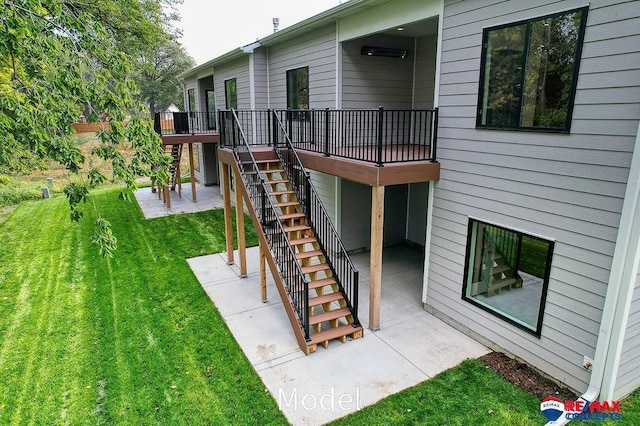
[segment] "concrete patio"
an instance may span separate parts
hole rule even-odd
[[[423,264],[423,254],[418,250],[405,246],[386,248],[383,255],[381,310],[381,328],[377,331],[365,330],[364,337],[344,344],[334,341],[326,350],[322,348],[307,357],[299,349],[272,277],[267,272],[268,302],[262,303],[259,278],[258,247],[247,249],[248,276],[240,279],[237,265],[227,265],[226,254],[215,254],[188,259],[188,263],[209,297],[218,309],[247,357],[289,421],[295,425],[320,425],[346,415],[428,379],[468,358],[479,357],[489,352],[487,348],[424,311],[421,303]],[[181,198],[172,190],[170,210],[149,187],[136,191],[135,196],[145,217],[150,218],[222,208],[223,203],[218,186],[206,187],[198,184],[196,188],[198,202],[192,202],[190,185],[184,185]],[[351,256],[360,272],[360,321],[368,327],[369,293],[369,252],[363,252]]]
[[[210,210],[223,207],[223,202],[220,192],[219,186],[206,186],[196,183],[196,195],[197,201],[194,202],[190,183],[186,183],[182,185],[181,198],[178,194],[177,190],[170,191],[171,208],[167,208],[162,199],[158,197],[158,192],[152,192],[150,187],[142,188],[135,191],[134,195],[146,219],[161,217],[173,214],[178,214],[193,213]]]
[[[222,315],[244,352],[289,421],[295,425],[319,425],[341,417],[430,378],[468,358],[478,357],[487,353],[488,349],[424,311],[421,304],[422,256],[418,251],[401,246],[384,250],[384,256],[381,316],[381,329],[377,331],[365,330],[364,338],[344,343],[332,342],[327,350],[321,348],[307,357],[300,351],[273,280],[268,273],[268,302],[261,303],[257,247],[248,249],[248,278],[241,279],[236,265],[226,265],[226,254],[217,254],[188,259],[189,264],[205,290]],[[360,295],[360,317],[364,325],[368,325],[368,253],[354,254],[354,260],[361,272]]]

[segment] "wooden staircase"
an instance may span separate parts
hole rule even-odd
[[[169,184],[171,190],[175,190],[177,185],[179,194],[181,195],[181,179],[180,166],[182,151],[182,144],[174,144],[172,145],[165,145],[165,152],[172,157],[172,162],[169,169],[170,173]]]
[[[484,293],[489,297],[499,294],[504,289],[508,290],[522,287],[522,280],[515,269],[495,245],[491,243],[489,238],[486,235],[483,246],[483,256],[481,276],[481,280],[472,284],[472,295]]]
[[[288,179],[282,165],[272,148],[252,148],[253,155],[267,186],[271,200],[288,239],[295,252],[295,256],[308,283],[309,293],[309,315],[310,335],[307,341],[307,353],[315,352],[318,344],[327,348],[331,340],[338,340],[343,343],[349,338],[355,339],[363,336],[362,325],[354,326],[354,318],[334,277],[326,258],[295,194],[292,184]],[[292,303],[288,299],[282,303]]]

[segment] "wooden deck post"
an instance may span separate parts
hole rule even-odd
[[[197,201],[196,187],[195,178],[194,164],[193,149],[192,143],[188,143],[189,164],[190,168],[191,189],[192,191],[192,201],[195,202]]]
[[[227,258],[227,263],[230,265],[234,263],[233,238],[233,226],[231,212],[231,196],[230,185],[229,166],[223,163],[222,166],[223,187],[224,209],[225,231]]]
[[[164,187],[164,195],[165,199],[164,200],[167,208],[169,209],[171,208],[170,191],[170,183],[168,178]]]
[[[239,256],[240,260],[240,277],[244,279],[247,275],[246,246],[245,224],[244,219],[244,210],[243,205],[242,192],[239,187],[239,183],[242,182],[242,178],[237,172],[235,175],[236,189],[235,193],[236,209],[236,226]]]
[[[384,206],[385,186],[372,186],[372,193],[371,220],[370,276],[369,328],[373,330],[380,330],[380,305],[382,278],[382,259],[383,245],[384,223]]]
[[[259,246],[260,252],[260,274],[261,292],[262,302],[265,303],[267,302],[267,294],[266,271],[266,257],[265,248],[261,242]]]

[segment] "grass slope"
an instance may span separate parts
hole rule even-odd
[[[93,197],[119,238],[119,249],[112,259],[101,259],[90,241],[93,230],[90,214],[79,224],[71,224],[65,198],[23,203],[0,226],[0,397],[0,424],[281,424],[287,422],[188,267],[185,258],[220,249],[224,243],[220,211],[144,221],[136,204],[117,201],[117,190],[97,191]]]

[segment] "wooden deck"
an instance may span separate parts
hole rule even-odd
[[[413,158],[412,152],[420,147],[408,146],[385,147],[383,154],[383,161],[398,161],[378,166],[374,163],[347,158],[335,155],[326,157],[322,154],[303,150],[297,150],[298,155],[306,168],[326,173],[370,186],[382,186],[430,181],[440,179],[440,164],[428,160],[418,161],[408,161],[409,158]],[[357,147],[347,147],[340,151],[340,155],[347,155],[351,152],[355,154],[360,153],[363,148]],[[372,158],[377,158],[377,150],[371,149]]]
[[[209,133],[183,134],[162,135],[161,137],[163,145],[171,145],[189,143],[220,143],[220,138],[219,133],[215,132]]]

